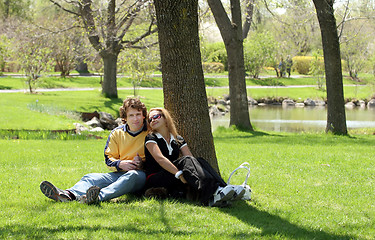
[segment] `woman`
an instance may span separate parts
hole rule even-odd
[[[173,196],[186,195],[186,186],[189,186],[197,195],[202,204],[213,206],[222,206],[228,203],[227,201],[241,198],[244,192],[243,187],[237,186],[227,185],[205,160],[193,157],[186,143],[182,137],[177,134],[176,128],[172,118],[167,110],[162,108],[152,108],[149,113],[149,122],[151,130],[145,140],[145,152],[146,160],[144,166],[147,178],[146,183],[146,189],[159,188],[163,188],[167,189],[168,193]],[[179,158],[180,154],[184,157]]]

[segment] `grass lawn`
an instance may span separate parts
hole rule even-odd
[[[40,181],[48,180],[63,188],[71,187],[86,173],[107,171],[102,157],[108,131],[98,135],[104,138],[95,139],[92,135],[75,137],[67,134],[55,135],[48,130],[73,129],[73,122],[79,122],[76,112],[106,111],[117,117],[123,99],[133,94],[132,90],[119,90],[119,99],[106,99],[101,96],[96,78],[67,78],[63,83],[57,78],[48,79],[49,87],[95,87],[94,91],[45,92],[36,94],[0,93],[0,164],[0,208],[0,239],[143,239],[147,238],[162,239],[372,239],[375,234],[375,208],[374,204],[375,174],[373,147],[375,143],[374,135],[335,136],[328,134],[298,134],[263,132],[242,132],[235,129],[219,129],[214,132],[215,147],[222,176],[226,180],[232,170],[246,160],[251,164],[252,174],[249,183],[253,190],[253,202],[235,202],[231,208],[215,208],[203,207],[187,201],[145,199],[129,195],[97,206],[87,206],[75,202],[66,204],[52,202],[39,191]],[[248,89],[249,96],[258,97],[325,98],[326,93],[313,88],[288,88],[279,87],[271,89]],[[163,93],[161,89],[140,89],[139,95],[148,108],[163,106]],[[365,86],[345,87],[345,97],[367,99],[375,92],[372,84]],[[26,129],[46,130],[37,133],[25,131],[18,132],[27,140],[1,139],[9,129],[19,130]],[[0,78],[0,89],[12,89],[23,88],[20,80]],[[227,86],[227,79],[210,76],[208,86]],[[217,97],[228,93],[228,89],[208,88],[207,94]],[[283,79],[283,85],[293,85],[285,81],[296,81],[294,85],[301,85],[310,80],[304,79]],[[244,176],[234,175],[233,183],[241,183]],[[161,83],[159,77],[147,84],[154,87]],[[129,79],[123,78],[119,86],[129,86]],[[263,85],[248,79],[248,85]],[[273,79],[265,79],[266,84],[271,84]]]
[[[110,113],[115,117],[118,117],[118,110],[122,103],[122,99],[133,94],[133,90],[119,90],[119,99],[109,99],[102,96],[99,91],[71,91],[45,92],[37,94],[11,93],[1,93],[0,96],[0,114],[2,117],[2,121],[0,121],[0,129],[41,129],[46,130],[69,129],[74,128],[73,122],[81,122],[77,117],[71,118],[74,112],[85,112],[102,111]],[[145,89],[140,91],[141,98],[148,108],[159,106],[163,106],[163,101],[162,90],[157,90]]]
[[[231,171],[244,161],[249,161],[252,171],[249,183],[253,190],[253,202],[236,202],[229,208],[214,208],[204,207],[185,201],[144,199],[126,195],[113,202],[106,202],[98,206],[89,206],[76,203],[56,203],[44,196],[39,189],[40,182],[47,179],[62,188],[70,187],[86,173],[107,171],[103,157],[103,150],[106,139],[90,140],[0,140],[1,187],[0,192],[0,239],[188,239],[372,239],[375,234],[375,208],[374,204],[375,174],[373,147],[375,143],[375,137],[362,135],[351,137],[336,136],[321,134],[295,134],[264,132],[243,132],[233,129],[220,128],[213,134],[220,168],[223,178],[227,179]],[[244,177],[240,173],[234,176],[233,183],[239,184]]]

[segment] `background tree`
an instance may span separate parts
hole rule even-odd
[[[255,9],[255,0],[246,0],[244,1],[245,7],[245,20],[243,24],[243,39],[246,39],[250,30],[251,25],[253,21],[253,17]]]
[[[0,74],[1,76],[3,71],[4,73],[5,69],[6,63],[10,56],[10,41],[7,37],[6,35],[0,35]]]
[[[208,0],[208,3],[213,14],[226,48],[228,59],[228,76],[229,80],[230,108],[230,125],[234,125],[244,129],[253,130],[250,120],[246,87],[245,74],[242,27],[240,0],[230,0],[231,8],[231,20],[228,16],[220,0]]]
[[[254,34],[244,41],[244,50],[245,68],[250,74],[254,78],[258,78],[261,71],[264,67],[271,66],[275,66],[277,61],[277,54],[278,44],[270,33],[266,32],[255,32]]]
[[[102,84],[102,93],[107,97],[114,98],[118,98],[116,77],[117,71],[117,61],[119,53],[125,48],[131,48],[136,47],[141,48],[137,44],[143,39],[157,31],[157,28],[152,28],[154,24],[154,20],[152,16],[148,18],[144,14],[142,20],[136,18],[141,15],[141,11],[148,13],[152,5],[150,1],[146,0],[122,1],[118,4],[116,0],[110,0],[105,2],[88,0],[77,1],[59,0],[49,0],[55,5],[79,18],[85,30],[91,44],[99,54],[103,60],[104,68],[104,76]],[[131,32],[130,28],[135,22],[142,23],[145,19],[149,20],[150,24],[146,26],[143,34],[136,37],[126,33]],[[126,35],[130,35],[128,40]]]
[[[51,56],[55,59],[55,72],[61,72],[60,76],[63,77],[69,76],[71,70],[75,69],[78,63],[78,59],[80,60],[85,59],[86,53],[90,47],[86,44],[83,33],[79,27],[77,26],[77,22],[70,18],[65,13],[60,11],[60,15],[51,16],[50,18],[45,19],[43,24],[46,30],[46,35],[50,42],[50,48],[54,50],[51,52]],[[46,24],[46,19],[49,24]]]
[[[46,71],[50,71],[53,65],[54,60],[51,56],[51,50],[48,46],[49,41],[43,35],[38,28],[32,25],[28,25],[24,24],[23,28],[19,34],[23,38],[19,38],[14,52],[17,59],[20,64],[21,68],[24,72],[26,77],[26,83],[29,89],[30,93],[34,93],[40,78],[42,74]]]
[[[337,30],[336,20],[334,15],[333,0],[313,0],[315,6],[320,27],[322,40],[324,59],[326,80],[327,92],[327,121],[326,132],[331,132],[335,134],[347,135],[347,131],[345,109],[344,105],[343,82],[339,40]]]
[[[318,89],[323,89],[323,86],[325,82],[325,77],[324,75],[325,71],[324,66],[323,55],[322,51],[318,50],[317,50],[312,54],[313,56],[313,58],[310,63],[310,70],[309,74],[310,74],[316,78],[317,82]]]
[[[138,91],[141,84],[143,80],[150,78],[151,73],[155,71],[158,67],[159,63],[158,55],[155,50],[147,49],[133,49],[122,53],[119,57],[119,71],[125,74],[130,74],[131,80],[133,87],[133,95],[138,97]]]
[[[184,137],[192,151],[193,155],[205,158],[218,171],[218,167],[211,129],[211,125],[209,115],[207,98],[201,61],[201,56],[199,47],[198,24],[198,0],[184,0],[180,1],[170,0],[154,0],[158,25],[158,31],[163,83],[164,101],[165,108],[169,110],[175,120],[179,133]]]
[[[2,17],[3,21],[5,21],[9,18],[12,17],[16,17],[27,18],[31,17],[30,7],[31,5],[31,1],[29,0],[2,0],[4,1],[0,1],[0,14]]]
[[[287,55],[296,56],[296,55],[301,56],[309,55],[314,48],[319,48],[321,44],[319,32],[319,26],[317,21],[313,3],[309,0],[287,1],[278,1],[275,9],[271,9],[271,6],[267,4],[267,0],[264,1],[267,10],[273,15],[272,21],[268,21],[266,28],[271,29],[279,43],[279,49],[278,53],[285,59]],[[277,10],[283,14],[276,14]]]

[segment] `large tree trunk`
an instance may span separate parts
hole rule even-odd
[[[326,132],[331,132],[335,134],[341,134],[346,135],[347,131],[343,89],[342,71],[339,40],[337,32],[336,20],[334,16],[333,1],[331,0],[313,0],[317,13],[318,20],[320,25],[324,57],[324,58],[327,92],[328,109],[327,110],[327,121]]]
[[[165,108],[169,110],[176,122],[178,131],[186,140],[194,156],[204,158],[210,163],[212,167],[219,171],[213,140],[208,109],[208,105],[200,54],[198,28],[198,0],[183,0],[179,1],[171,0],[154,0],[159,31],[158,33],[162,68],[162,72],[164,99]]]
[[[104,66],[104,76],[102,84],[102,93],[105,97],[112,98],[118,98],[117,85],[117,63],[118,53],[116,54],[111,54],[105,53],[107,54],[101,54],[103,60]]]
[[[229,18],[220,0],[208,0],[208,3],[213,14],[216,22],[219,29],[225,45],[228,57],[228,72],[230,95],[230,125],[234,125],[247,130],[253,130],[250,120],[247,95],[246,87],[244,63],[243,44],[241,13],[240,3],[239,0],[231,0],[231,10],[232,22]]]

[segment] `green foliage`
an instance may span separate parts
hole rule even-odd
[[[91,132],[83,132],[76,135],[75,129],[55,130],[0,130],[0,139],[10,140],[14,140],[18,139],[23,140],[78,140],[97,139],[101,139],[105,138],[108,133],[107,131],[103,132],[89,133]]]
[[[0,35],[0,74],[1,76],[3,71],[4,73],[6,64],[9,59],[8,59],[10,56],[10,51],[9,44],[10,46],[10,41],[7,37],[6,35]]]
[[[323,89],[323,85],[325,82],[325,73],[324,60],[322,56],[323,55],[322,50],[318,50],[313,53],[313,58],[310,63],[310,69],[309,74],[313,75],[316,78],[318,87],[319,89]]]
[[[310,67],[311,61],[312,61],[314,57],[308,56],[295,56],[294,58],[293,56],[294,67],[295,71],[296,71],[300,74],[302,74],[307,75],[310,71]]]
[[[7,0],[3,1],[0,1],[0,17],[3,19],[8,19],[14,17],[22,18],[26,19],[31,17],[32,13],[30,10],[30,6],[32,5],[32,1],[30,0],[16,0],[18,1],[12,0]]]
[[[205,63],[202,63],[203,71],[206,73],[222,73],[224,72],[224,68],[225,68],[223,64],[221,63],[210,62],[212,63],[203,62]]]
[[[123,51],[118,60],[118,72],[125,72],[130,73],[133,87],[133,95],[136,96],[138,95],[138,90],[144,80],[149,79],[147,80],[152,80],[150,76],[152,72],[156,71],[159,64],[158,59],[156,52],[149,49],[143,50],[138,49],[134,50],[127,49],[127,51]]]
[[[25,27],[19,30],[18,34],[23,34],[23,38],[18,39],[18,41],[16,45],[15,56],[21,67],[26,77],[26,82],[31,93],[35,91],[40,77],[45,71],[51,71],[54,61],[53,57],[51,55],[52,50],[49,46],[49,42],[47,38],[41,34],[40,29],[35,26],[24,23]]]
[[[227,54],[226,51],[225,46],[223,42],[210,43],[204,42],[206,43],[202,43],[201,48],[202,61],[205,62],[218,62],[223,64],[226,71],[228,70]]]
[[[251,73],[249,74],[255,78],[258,77],[263,67],[270,66],[275,67],[276,63],[276,58],[277,54],[278,44],[270,33],[266,32],[258,32],[253,34],[252,34],[250,38],[244,41],[244,52],[245,70]]]

